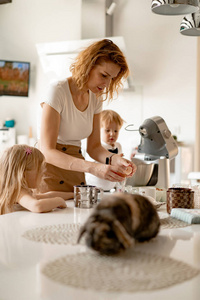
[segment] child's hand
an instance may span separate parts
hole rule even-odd
[[[55,197],[55,198],[59,203],[60,204],[56,207],[62,209],[67,207],[66,203],[64,199],[60,197]]]

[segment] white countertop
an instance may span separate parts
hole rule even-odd
[[[5,215],[0,216],[0,300],[17,300],[62,299],[101,300],[103,299],[128,300],[132,299],[141,300],[147,299],[152,300],[160,299],[165,300],[173,299],[190,300],[200,300],[200,275],[176,285],[167,288],[146,292],[128,293],[116,292],[118,293],[87,290],[75,288],[57,283],[51,280],[41,273],[41,267],[47,263],[65,255],[87,251],[87,247],[83,245],[62,245],[37,242],[28,240],[22,236],[26,231],[37,227],[67,223],[82,224],[91,212],[91,209],[84,209],[74,208],[73,201],[67,201],[68,208],[64,209],[58,209],[50,213],[38,214],[25,211],[20,211]],[[156,239],[156,243],[146,243],[137,245],[138,249],[143,251],[168,257],[184,262],[195,268],[200,269],[200,224],[182,228],[162,229]]]

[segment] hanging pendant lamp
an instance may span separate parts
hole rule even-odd
[[[198,7],[199,1],[200,0],[152,0],[152,3],[151,8],[154,13],[162,15],[175,15],[190,14],[198,11],[199,9],[199,5]]]
[[[200,11],[186,16],[185,16],[182,21],[180,27],[180,33],[187,36],[200,36]]]

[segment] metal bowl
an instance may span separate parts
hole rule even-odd
[[[132,158],[132,162],[137,166],[137,169],[135,173],[131,178],[127,178],[126,185],[130,185],[135,187],[140,186],[146,186],[149,181],[150,180],[153,173],[154,168],[154,164],[152,163],[148,163],[140,159],[134,158]]]

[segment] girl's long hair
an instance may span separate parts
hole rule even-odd
[[[107,39],[103,39],[92,44],[88,47],[79,53],[74,62],[70,65],[70,70],[75,81],[79,89],[83,89],[87,82],[89,77],[90,72],[94,66],[100,64],[103,62],[112,62],[118,65],[120,69],[118,76],[111,81],[110,85],[106,91],[101,92],[99,95],[105,94],[105,99],[103,100],[109,99],[109,100],[113,99],[114,93],[118,93],[119,90],[123,85],[122,79],[126,79],[129,74],[129,70],[128,65],[126,59],[124,55],[117,45],[112,42],[111,40]]]
[[[22,189],[29,191],[30,189],[25,178],[25,171],[32,170],[37,170],[39,175],[44,161],[44,156],[37,148],[31,147],[27,145],[15,145],[7,149],[6,149],[0,158],[0,214],[4,214],[13,210],[13,205],[18,202],[19,195]]]

